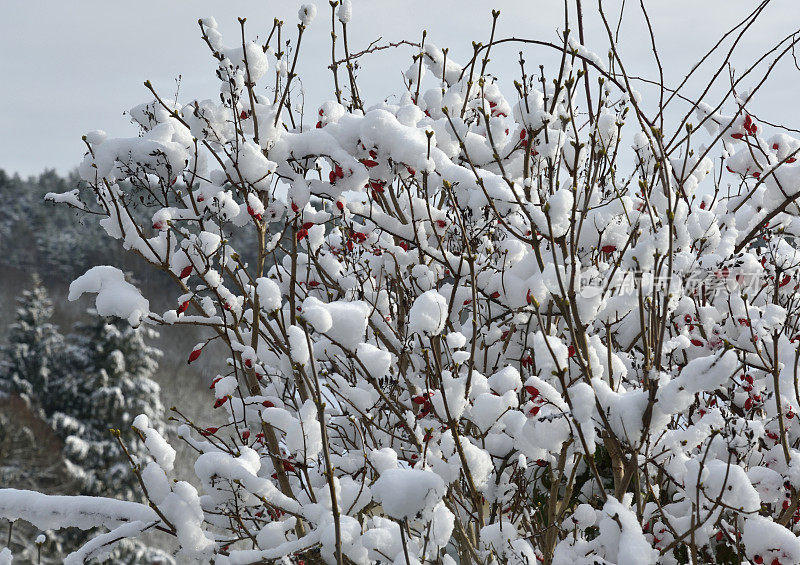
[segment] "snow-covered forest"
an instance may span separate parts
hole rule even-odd
[[[292,21],[274,20],[270,29],[252,30],[244,17],[230,35],[211,16],[197,21],[198,46],[212,67],[217,85],[205,91],[189,79],[179,92],[164,92],[144,79],[142,103],[127,110],[131,134],[116,138],[97,128],[83,135],[84,158],[67,180],[51,173],[26,181],[0,173],[0,260],[8,277],[0,381],[0,518],[9,531],[0,541],[0,565],[13,562],[435,564],[800,564],[800,163],[800,130],[755,110],[766,89],[797,83],[796,51],[800,29],[753,53],[748,32],[771,2],[754,5],[674,82],[667,80],[647,2],[630,7],[648,30],[649,73],[635,74],[618,48],[623,12],[607,13],[603,3],[564,2],[562,25],[548,37],[504,36],[494,9],[467,57],[454,57],[423,30],[414,38],[354,47],[347,38],[355,17],[350,0],[333,0],[327,5],[303,4]],[[358,85],[363,61],[392,50],[409,53],[396,81],[372,101]],[[297,62],[309,58],[332,87],[324,100],[307,99]],[[303,38],[318,25],[330,30],[329,51],[308,50]],[[602,23],[599,37],[583,38],[588,15]],[[517,61],[511,76],[496,75],[497,58]]]
[[[186,414],[199,414],[216,367],[206,361],[188,370],[183,359],[170,358],[162,353],[192,346],[197,337],[168,331],[131,332],[130,326],[97,316],[88,301],[68,302],[65,291],[72,280],[91,267],[112,261],[116,253],[105,243],[102,230],[72,210],[42,203],[46,193],[63,191],[79,184],[77,174],[63,178],[51,171],[26,179],[0,172],[0,266],[3,274],[0,337],[0,483],[1,487],[31,488],[52,494],[108,494],[138,501],[142,497],[124,453],[110,441],[114,439],[107,431],[112,426],[130,429],[130,418],[144,411],[164,417],[163,407],[179,403]],[[40,551],[43,563],[59,563],[89,538],[74,528],[65,534],[47,530],[43,545],[33,543],[41,531],[19,521],[13,528],[9,546],[15,551],[15,562],[38,561]],[[141,261],[122,261],[128,275],[139,282],[149,295],[157,297],[166,291],[165,280]],[[159,554],[132,545],[110,556],[113,562],[158,562]],[[176,465],[191,473],[192,461],[180,456]],[[46,234],[60,233],[57,239]]]

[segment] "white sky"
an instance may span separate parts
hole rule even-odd
[[[197,18],[214,15],[229,46],[239,41],[238,16],[247,17],[248,36],[267,35],[274,17],[283,18],[292,37],[296,34],[297,10],[301,3],[288,0],[135,0],[4,0],[0,25],[0,47],[4,86],[0,90],[0,126],[5,134],[0,142],[0,168],[27,176],[53,167],[63,174],[77,165],[83,154],[81,135],[92,129],[103,129],[113,136],[136,135],[136,130],[121,112],[150,99],[142,84],[147,78],[167,97],[175,92],[175,77],[182,75],[180,101],[218,97],[215,65],[199,35]],[[526,37],[553,41],[563,22],[563,2],[551,0],[484,1],[478,0],[353,0],[353,19],[350,26],[351,48],[356,52],[381,35],[386,42],[404,39],[418,40],[423,28],[428,30],[428,40],[451,51],[449,57],[462,62],[471,54],[472,40],[487,42],[492,8],[501,10],[497,37]],[[676,84],[702,52],[711,47],[721,34],[756,6],[755,0],[645,0],[656,32],[668,84]],[[311,111],[332,94],[332,78],[326,67],[330,62],[330,8],[327,1],[316,1],[319,13],[304,39],[299,69]],[[790,58],[767,84],[754,108],[758,117],[800,128],[800,73],[792,64]],[[740,47],[739,70],[777,40],[800,26],[800,1],[774,0]],[[367,105],[403,91],[400,72],[408,67],[413,50],[407,47],[373,56],[364,62],[359,81]],[[627,0],[619,42],[632,74],[657,77],[638,0]],[[518,77],[518,45],[495,49],[489,69],[500,76],[507,96],[512,97],[511,81]],[[607,49],[607,37],[597,15],[597,0],[585,0],[587,47],[603,55]],[[531,47],[524,53],[529,69],[548,60],[546,50]],[[620,0],[603,0],[603,6],[616,25]]]

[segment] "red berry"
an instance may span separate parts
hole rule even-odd
[[[527,393],[534,399],[538,397],[540,393],[538,389],[533,386],[529,385],[524,387]]]
[[[246,111],[244,110],[242,110],[239,118],[243,120],[248,118],[248,115]]]
[[[603,253],[609,254],[612,253],[617,250],[615,245],[606,245],[600,248]]]
[[[211,435],[216,433],[219,429],[218,427],[209,427],[199,433],[203,434],[202,435],[206,436]]]
[[[190,264],[189,266],[184,267],[180,273],[179,278],[183,279],[188,277],[191,275],[193,268]]]
[[[702,346],[705,344],[699,339],[695,338],[690,340],[692,345],[697,346]]]
[[[336,206],[340,212],[344,210],[344,204],[342,201],[338,200],[336,202]]]
[[[250,431],[248,430],[244,430],[241,435],[242,439],[245,440],[249,439],[250,435]]]
[[[739,133],[733,133],[735,134],[731,134],[731,137],[735,139],[741,139],[744,137],[743,134]]]
[[[297,213],[299,210],[299,209],[298,205],[294,202],[291,203],[291,208],[293,212]]]
[[[269,408],[274,407],[274,403],[268,400],[264,400],[262,403],[262,406],[266,407],[264,408]]]
[[[199,348],[194,350],[190,353],[188,360],[188,363],[191,363],[200,357],[203,348]]]
[[[228,396],[217,399],[216,402],[215,400],[214,407],[215,409],[218,408],[224,404],[228,400]]]
[[[361,161],[364,166],[368,168],[372,168],[378,165],[377,161],[366,159],[361,160]]]
[[[490,296],[491,298],[496,299],[500,297],[500,295],[499,291],[494,291]]]
[[[568,348],[568,357],[570,357],[570,358],[574,356],[576,352],[574,345],[569,345]]]
[[[176,313],[180,314],[184,313],[187,309],[189,305],[190,301],[186,301],[182,302],[179,306]]]

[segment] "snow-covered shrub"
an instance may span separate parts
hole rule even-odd
[[[176,536],[179,562],[252,563],[287,557],[333,563],[422,562],[593,563],[800,562],[800,543],[794,532],[800,493],[798,366],[798,205],[800,140],[761,125],[748,111],[752,95],[735,80],[727,96],[712,105],[702,95],[672,119],[665,106],[691,99],[667,96],[657,111],[647,110],[613,49],[605,63],[565,31],[557,44],[538,43],[560,51],[560,66],[548,74],[522,65],[516,90],[504,91],[486,69],[491,54],[525,40],[475,44],[475,56],[463,66],[427,41],[418,46],[402,95],[367,107],[358,92],[352,51],[331,64],[336,96],[302,115],[294,88],[297,51],[253,43],[227,45],[212,18],[199,25],[218,67],[220,93],[182,102],[166,99],[147,83],[153,98],[130,111],[142,135],[118,140],[92,131],[80,172],[91,191],[49,197],[96,213],[109,236],[171,276],[177,288],[174,309],[158,313],[114,267],[95,268],[75,282],[70,296],[96,292],[98,312],[141,324],[207,327],[209,337],[184,354],[193,363],[213,340],[227,345],[229,370],[212,382],[208,410],[228,414],[224,426],[189,420],[176,412],[182,438],[194,450],[200,491],[172,472],[175,451],[144,415],[132,422],[152,457],[133,461],[149,505],[103,499],[49,499],[31,492],[0,490],[0,516],[30,520],[44,527],[105,525],[109,530],[72,559],[101,554],[115,541],[155,527]],[[151,202],[152,222],[138,223],[129,210],[134,202]],[[351,7],[333,3],[336,30],[351,20]],[[317,10],[303,6],[295,48]],[[236,249],[234,236],[258,242],[252,255]]]

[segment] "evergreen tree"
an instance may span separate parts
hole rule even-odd
[[[23,292],[22,296],[17,299],[19,306],[16,312],[15,323],[11,325],[7,344],[3,348],[3,362],[0,368],[0,390],[19,394],[34,407],[48,410],[51,397],[49,393],[54,367],[64,352],[64,338],[50,321],[53,313],[52,303],[38,276],[34,275],[31,288]]]
[[[0,414],[0,451],[0,481],[20,487],[30,487],[32,483],[42,490],[55,479],[49,476],[58,471],[54,492],[60,493],[66,484],[68,491],[82,494],[120,497],[131,500],[141,500],[141,492],[126,455],[108,428],[117,428],[131,456],[139,460],[144,453],[144,444],[131,432],[130,423],[139,414],[146,414],[153,425],[163,428],[163,407],[160,401],[160,387],[152,378],[158,366],[159,350],[147,345],[145,338],[157,336],[153,330],[131,328],[125,321],[109,320],[92,314],[91,322],[76,325],[75,332],[65,339],[51,322],[54,307],[38,276],[34,275],[31,286],[17,300],[19,305],[5,345],[0,366],[0,391],[19,395],[31,410],[31,417],[45,428],[55,430],[54,441],[63,443],[62,458],[49,453],[50,465],[41,464],[30,469],[32,456],[46,456],[29,426],[19,421],[12,423],[7,413]],[[168,555],[137,540],[127,540],[115,548],[111,558],[113,563],[173,563]],[[85,542],[92,533],[69,528],[47,535],[46,555],[65,555]]]
[[[159,397],[160,387],[152,378],[158,366],[156,360],[162,353],[145,343],[145,337],[155,337],[155,332],[144,328],[133,329],[124,321],[106,319],[95,315],[93,321],[76,325],[76,333],[70,337],[61,377],[54,392],[59,400],[58,409],[52,413],[52,423],[65,442],[64,454],[74,474],[81,480],[83,494],[112,495],[131,500],[142,497],[135,476],[131,473],[128,457],[108,429],[120,429],[122,440],[134,460],[144,454],[144,444],[131,431],[130,424],[137,415],[146,414],[151,422],[161,423],[164,410]]]

